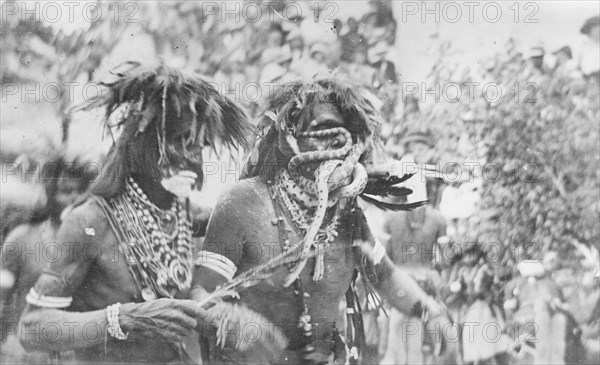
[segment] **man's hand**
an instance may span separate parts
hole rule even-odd
[[[269,363],[278,359],[288,345],[287,339],[283,332],[268,319],[261,314],[243,305],[221,302],[204,311],[198,311],[198,320],[200,335],[210,337],[215,335],[218,345],[234,348],[243,355],[253,359],[261,358],[263,363]],[[257,331],[248,333],[249,328]]]
[[[159,299],[142,303],[131,303],[123,304],[120,308],[119,323],[124,333],[129,334],[131,339],[142,337],[158,339],[162,339],[169,342],[181,342],[197,325],[197,319],[201,311],[195,301],[186,300]]]
[[[195,183],[197,178],[197,174],[191,171],[184,170],[178,172],[173,177],[166,178],[161,181],[162,186],[168,191],[180,198],[187,198],[191,195],[192,187]]]

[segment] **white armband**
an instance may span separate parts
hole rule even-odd
[[[231,280],[237,271],[237,267],[231,260],[224,256],[213,252],[203,250],[198,253],[195,265],[208,268],[225,277],[227,281]]]
[[[32,287],[26,297],[27,303],[37,306],[41,307],[50,308],[66,308],[70,306],[73,300],[73,297],[55,297],[42,295],[38,295]]]

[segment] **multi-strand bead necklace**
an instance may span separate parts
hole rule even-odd
[[[178,291],[185,291],[191,286],[192,272],[192,255],[191,225],[186,216],[186,211],[182,204],[175,199],[170,209],[162,210],[150,201],[146,195],[133,179],[129,177],[124,193],[120,194],[108,202],[113,212],[122,234],[121,245],[121,251],[126,255],[130,269],[145,301],[162,297],[173,298]]]
[[[283,213],[288,219],[299,237],[304,237],[311,223],[313,223],[309,213],[314,207],[301,206],[303,201],[300,197],[300,187],[294,183],[289,181],[285,181],[280,174],[276,179],[275,184],[270,183],[273,197],[272,197],[278,205],[282,207]],[[339,222],[340,208],[339,204],[329,208],[332,209],[329,221],[321,226],[313,242],[311,243],[316,251],[316,260],[313,278],[317,281],[322,279],[324,274],[324,260],[326,245],[333,243],[338,235],[337,229]],[[285,251],[291,248],[289,240],[284,240],[282,247]],[[277,221],[283,221],[283,217],[278,217]]]

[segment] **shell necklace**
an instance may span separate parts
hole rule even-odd
[[[175,198],[169,210],[162,210],[152,203],[134,180],[130,177],[127,182],[125,192],[107,201],[113,211],[123,236],[120,247],[123,254],[127,257],[129,268],[142,294],[142,298],[147,301],[162,297],[173,298],[178,291],[184,291],[190,288],[192,276],[192,252],[191,225],[186,218],[186,210]]]

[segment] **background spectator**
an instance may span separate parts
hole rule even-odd
[[[586,78],[599,81],[600,61],[600,16],[595,16],[590,18],[585,22],[580,31],[585,37],[579,56],[578,64],[581,71]]]

